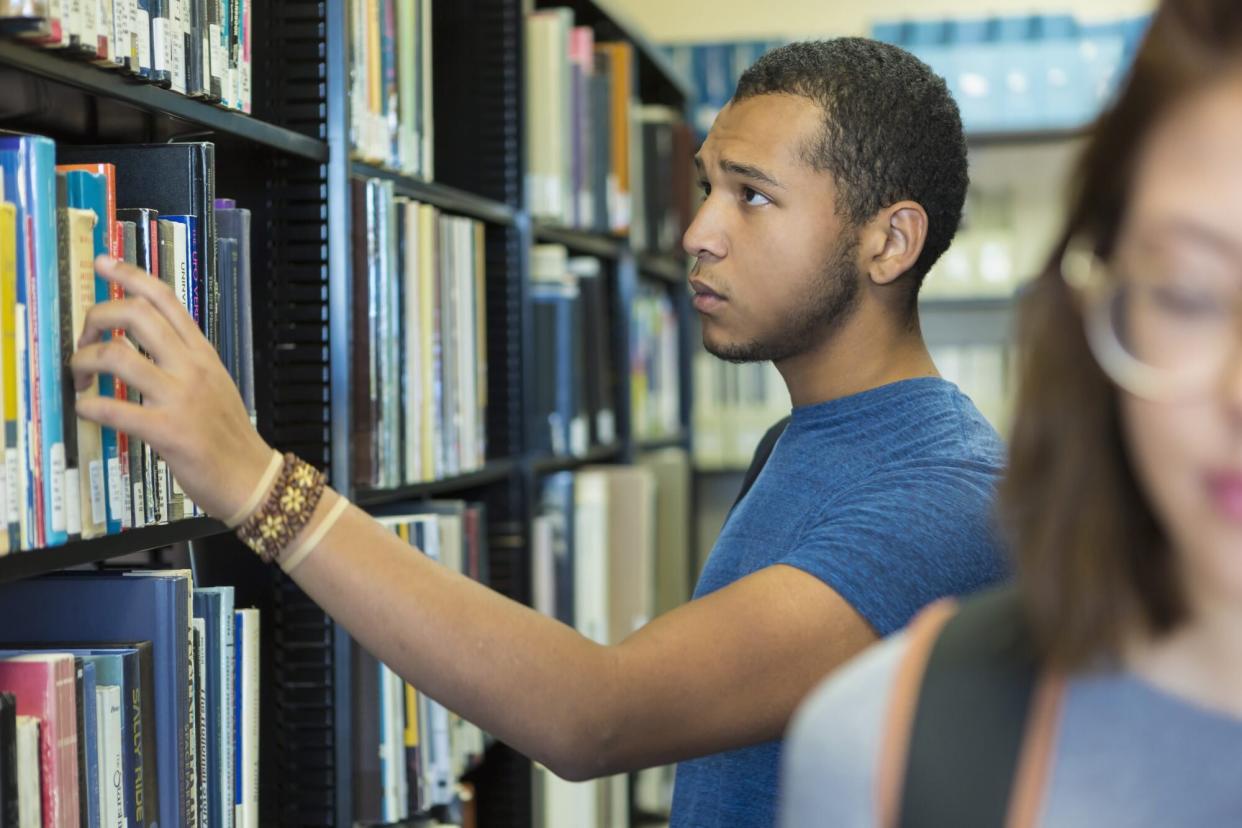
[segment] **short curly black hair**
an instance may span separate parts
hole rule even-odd
[[[825,111],[824,129],[818,140],[806,149],[808,163],[815,169],[831,173],[839,190],[837,212],[857,228],[884,207],[906,199],[919,203],[928,214],[928,233],[921,255],[911,269],[913,302],[928,271],[950,245],[959,225],[968,185],[967,149],[959,110],[943,79],[915,56],[895,46],[863,38],[838,38],[829,40],[797,42],[769,51],[740,76],[734,101],[767,94],[791,94],[811,99]]]

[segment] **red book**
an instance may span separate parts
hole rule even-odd
[[[80,828],[79,781],[78,777],[75,668],[73,656],[63,654],[32,654],[0,660],[0,692],[11,692],[17,697],[17,715],[37,717],[40,721],[39,742],[43,828]]]

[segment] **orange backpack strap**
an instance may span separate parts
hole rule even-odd
[[[877,824],[883,828],[998,828],[1030,828],[1038,823],[1059,721],[1065,681],[1042,670],[1017,591],[1009,587],[964,601],[960,607],[933,605],[911,626],[909,647],[898,670],[890,702],[877,773]]]
[[[956,612],[956,603],[950,599],[943,599],[927,607],[917,616],[908,629],[908,643],[899,665],[890,696],[884,733],[882,738],[877,776],[877,827],[894,828],[897,822],[908,757],[908,749],[922,680],[930,654],[943,626]]]
[[[1044,674],[1035,689],[1026,725],[1022,750],[1017,769],[1005,828],[1035,828],[1039,822],[1058,735],[1066,683],[1064,676],[1057,674]]]

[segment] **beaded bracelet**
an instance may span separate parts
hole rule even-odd
[[[323,474],[291,453],[286,453],[281,471],[275,486],[262,505],[237,531],[238,537],[267,563],[273,563],[310,520],[324,492],[326,481]]]

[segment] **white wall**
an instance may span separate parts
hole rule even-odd
[[[887,0],[878,3],[859,0],[611,0],[607,5],[631,22],[655,42],[686,42],[780,38],[800,38],[868,34],[874,20],[1005,14],[1073,12],[1082,20],[1132,16],[1149,12],[1155,5],[1154,0],[1093,0],[1089,3],[1073,3],[1068,0]]]

